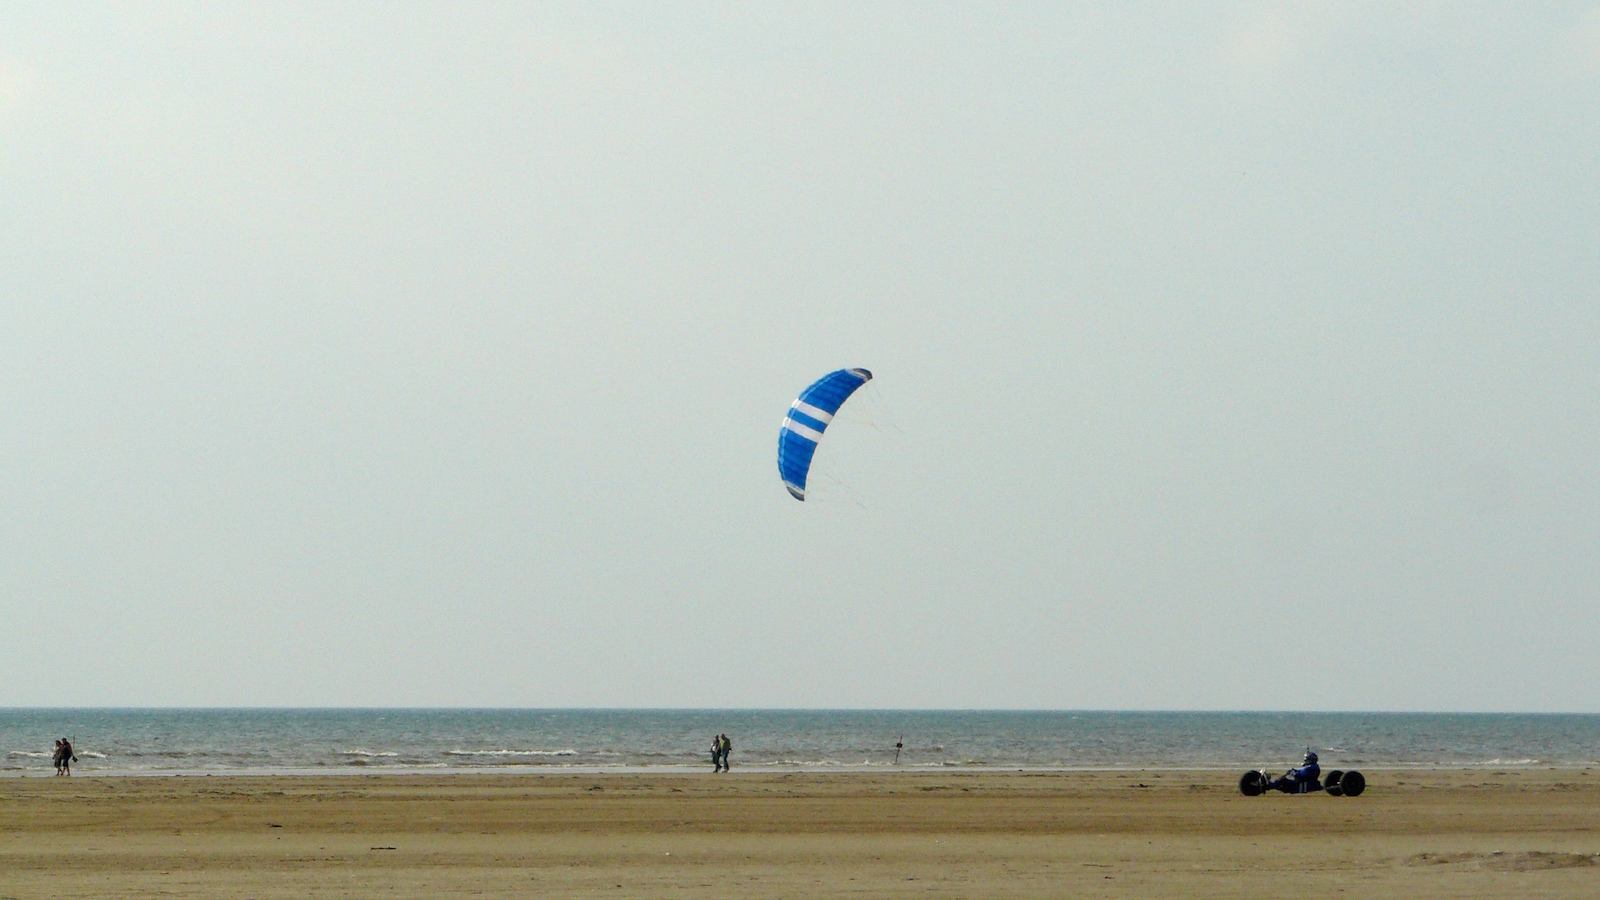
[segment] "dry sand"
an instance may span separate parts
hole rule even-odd
[[[0,898],[115,897],[301,898],[320,897],[582,896],[720,898],[871,896],[920,897],[1600,897],[1600,773],[1583,770],[1367,771],[1370,787],[1362,798],[1239,796],[1229,772],[631,775],[86,778],[0,778]]]

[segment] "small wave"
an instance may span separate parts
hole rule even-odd
[[[104,759],[108,758],[106,754],[94,751],[83,751],[75,751],[78,756],[87,758],[100,759]]]
[[[158,750],[132,750],[120,751],[120,755],[127,757],[140,758],[180,759],[199,758],[220,758],[227,759],[256,757],[262,755],[257,751],[235,751],[219,749],[160,749]]]
[[[17,750],[9,751],[8,756],[19,757],[47,759],[53,758],[53,754],[45,752],[41,752]]]
[[[509,749],[487,750],[451,750],[445,751],[446,755],[475,757],[476,756],[499,757],[561,757],[578,756],[578,750],[569,748],[560,750],[519,750]]]
[[[359,749],[343,750],[337,752],[341,755],[348,756],[373,758],[382,757],[398,757],[399,753],[388,751],[373,751],[357,748]]]
[[[1481,763],[1481,765],[1490,766],[1494,765],[1509,766],[1521,766],[1534,765],[1538,764],[1541,760],[1531,758],[1515,759],[1507,759],[1495,758]]]

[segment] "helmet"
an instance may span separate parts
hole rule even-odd
[[[1314,764],[1318,762],[1318,757],[1316,753],[1308,751],[1304,758],[1305,763],[1310,764]]]

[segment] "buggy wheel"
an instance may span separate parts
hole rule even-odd
[[[1344,773],[1339,770],[1333,770],[1329,772],[1324,780],[1324,790],[1328,792],[1331,796],[1342,796],[1342,785],[1341,780]]]
[[[1263,793],[1265,789],[1264,779],[1260,771],[1248,771],[1239,779],[1239,789],[1244,796],[1258,796]]]
[[[1351,771],[1344,773],[1341,784],[1344,796],[1355,797],[1363,793],[1366,785],[1364,777],[1359,771]]]

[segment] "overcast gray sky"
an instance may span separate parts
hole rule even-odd
[[[0,11],[0,705],[499,705],[1600,710],[1600,4],[759,5],[42,5]],[[775,474],[777,428],[789,402],[811,379],[846,365],[877,373],[826,435],[808,503],[790,499]]]

